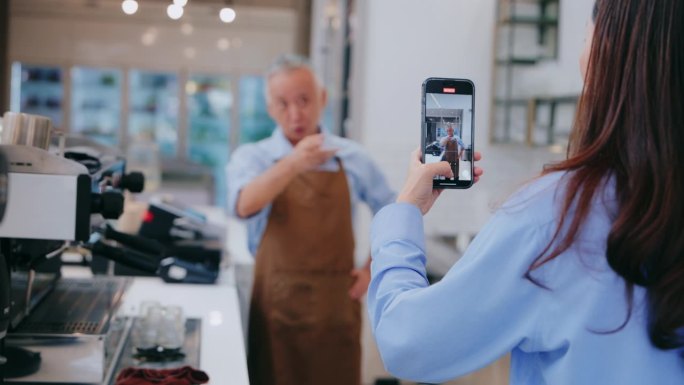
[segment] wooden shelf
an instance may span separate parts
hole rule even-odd
[[[542,26],[552,28],[557,28],[559,21],[557,18],[539,17],[529,16],[531,17],[518,16],[514,17],[505,19],[499,21],[500,24],[505,25],[515,24],[516,25]]]
[[[497,65],[513,65],[530,66],[534,65],[543,60],[547,59],[549,58],[532,58],[534,57],[527,58],[519,57],[517,58],[498,59],[496,62]]]
[[[535,111],[539,105],[549,105],[554,112],[558,104],[575,102],[576,97],[566,97],[540,96],[520,97],[516,95],[517,74],[514,67],[532,67],[546,61],[555,60],[558,56],[560,13],[560,0],[497,0],[496,34],[497,38],[496,48],[497,56],[494,61],[494,77],[499,89],[495,91],[496,97],[492,100],[493,110],[503,110],[503,114],[492,112],[492,125],[490,129],[490,140],[517,141],[513,138],[524,138],[526,144],[531,144],[530,127],[536,125]],[[513,114],[518,114],[522,111],[527,115],[527,124],[523,127],[513,121]],[[553,136],[554,118],[550,118],[549,139]],[[518,47],[535,47],[539,49],[522,51]],[[516,34],[517,29],[524,32]]]

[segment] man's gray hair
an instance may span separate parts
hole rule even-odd
[[[270,79],[277,74],[289,72],[294,70],[303,69],[309,71],[314,77],[316,83],[319,88],[323,88],[323,84],[320,78],[313,69],[308,59],[302,56],[294,54],[283,54],[275,59],[265,72],[265,94],[267,98],[269,98],[268,85]]]

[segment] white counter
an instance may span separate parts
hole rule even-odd
[[[237,290],[234,283],[232,270],[224,271],[217,285],[166,284],[160,278],[135,277],[131,286],[127,292],[120,310],[123,315],[138,316],[140,303],[147,300],[158,300],[162,306],[177,305],[183,307],[185,316],[191,318],[201,318],[201,335],[200,368],[208,374],[212,385],[249,385]]]

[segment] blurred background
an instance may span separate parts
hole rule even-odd
[[[426,219],[431,272],[437,279],[452,265],[501,200],[539,172],[544,164],[563,158],[582,82],[577,65],[593,0],[155,0],[8,0],[0,2],[0,105],[3,111],[19,111],[48,116],[59,131],[86,135],[107,146],[117,147],[125,153],[131,169],[144,171],[147,179],[145,194],[169,194],[190,205],[225,207],[227,184],[223,168],[237,146],[269,136],[275,126],[265,110],[263,71],[277,55],[295,52],[309,57],[330,94],[323,122],[329,130],[360,142],[380,165],[394,189],[401,188],[410,154],[419,144],[421,83],[428,77],[470,78],[476,85],[475,149],[484,155],[485,177],[471,190],[445,193]],[[454,384],[507,384],[506,360]],[[386,375],[366,330],[364,381],[369,384]],[[364,210],[356,219],[357,260],[367,258],[370,213]],[[241,228],[233,226],[229,237],[236,260],[250,266]]]

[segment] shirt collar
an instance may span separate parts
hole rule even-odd
[[[281,127],[277,126],[273,133],[268,139],[269,154],[274,162],[284,157],[289,154],[293,151],[294,147],[286,137]],[[324,136],[324,141],[329,140],[330,134],[328,130],[323,126],[319,126],[319,130]]]

